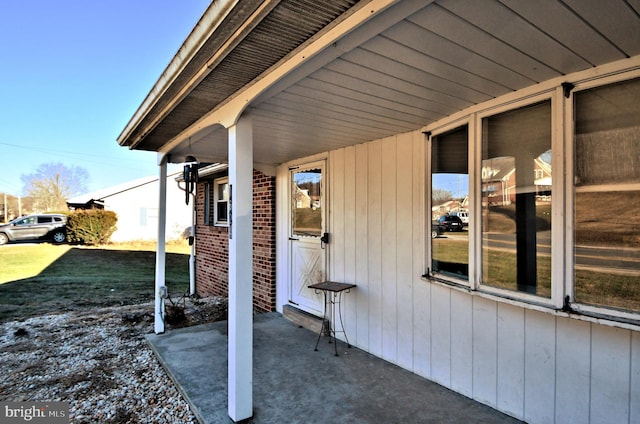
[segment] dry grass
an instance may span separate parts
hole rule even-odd
[[[136,304],[153,300],[155,279],[155,246],[151,243],[132,243],[93,247],[52,246],[45,243],[29,245],[27,250],[23,250],[21,245],[8,245],[0,249],[0,268],[4,268],[9,256],[15,256],[11,259],[27,265],[22,274],[13,275],[12,280],[0,285],[0,321],[63,311],[75,310],[90,307],[101,307]],[[166,268],[166,283],[172,296],[186,292],[189,282],[189,263],[188,244],[167,245]],[[53,260],[41,260],[52,247],[58,256]],[[14,249],[20,253],[13,255]]]

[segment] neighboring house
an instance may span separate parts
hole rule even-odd
[[[319,317],[323,299],[307,286],[323,279],[356,284],[342,306],[350,342],[361,349],[529,423],[640,422],[640,203],[640,161],[640,6],[630,1],[416,1],[408,0],[242,1],[214,1],[117,140],[122,147],[159,152],[161,176],[170,162],[185,162],[190,155],[205,163],[229,163],[226,173],[198,185],[198,291],[227,266],[228,278],[215,283],[229,295],[229,415],[235,422],[252,416],[252,313],[258,296],[268,296],[279,313],[293,308]],[[468,238],[430,237],[432,164],[436,163],[440,173],[468,174]],[[156,277],[155,332],[164,332],[163,274]],[[502,167],[485,183],[485,163],[513,157],[511,165]],[[268,232],[264,247],[276,257],[257,256],[256,232]],[[263,269],[273,291],[256,291],[255,274]],[[303,182],[321,193],[308,192],[311,202],[301,201]],[[257,205],[275,199],[275,207],[262,212]],[[535,162],[542,154],[551,159],[548,169]],[[612,222],[612,214],[624,213],[624,222]],[[459,261],[436,269],[435,262]],[[269,187],[263,198],[257,197],[263,184]],[[270,221],[261,230],[257,220]]]
[[[103,209],[112,211],[117,214],[117,229],[111,237],[111,241],[118,242],[138,240],[156,240],[158,233],[159,205],[159,178],[155,177],[146,177],[68,199],[67,204],[71,210],[80,209]],[[167,177],[166,227],[168,239],[178,239],[184,236],[185,232],[192,224],[192,217],[193,205],[186,205],[184,190],[179,187],[175,177],[179,175],[175,173]]]
[[[513,157],[500,157],[484,161],[481,173],[482,177],[482,184],[483,206],[489,205],[500,206],[513,204],[516,200],[516,171],[515,162]],[[537,201],[545,201],[549,202],[551,198],[552,179],[551,164],[539,158],[533,159],[533,169],[528,172],[533,172],[534,178],[533,185],[528,189],[535,191]]]

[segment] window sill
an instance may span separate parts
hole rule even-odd
[[[544,304],[526,301],[519,299],[501,296],[479,290],[473,290],[469,286],[433,276],[427,275],[422,275],[421,279],[430,284],[434,284],[468,294],[497,302],[503,303],[544,313],[559,317],[574,319],[607,326],[635,331],[640,331],[640,317],[637,319],[627,319],[599,313],[573,310],[571,311],[559,310]]]

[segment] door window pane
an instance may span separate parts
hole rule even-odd
[[[432,152],[431,175],[431,209],[432,213],[431,234],[431,240],[432,272],[468,280],[469,249],[468,226],[469,221],[468,194],[468,127],[464,126],[453,131],[433,137],[431,145]]]
[[[533,294],[549,298],[551,294],[551,265],[550,252],[551,230],[551,101],[545,102],[482,119],[482,166],[481,171],[482,191],[482,284],[505,289]]]
[[[576,302],[635,311],[640,311],[640,104],[640,79],[596,88],[575,93],[574,182],[575,195],[574,200],[575,219],[574,248],[574,294]]]
[[[307,236],[320,237],[322,232],[321,195],[322,173],[322,169],[313,169],[292,173],[292,235],[297,236]]]

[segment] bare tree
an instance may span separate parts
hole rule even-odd
[[[453,195],[450,191],[436,188],[432,190],[432,204],[435,205],[439,205],[449,200],[453,200]]]
[[[34,209],[41,211],[60,211],[67,209],[66,200],[70,197],[86,192],[86,185],[89,175],[86,169],[79,167],[67,167],[61,163],[47,163],[39,166],[34,173],[20,176],[25,187],[25,191],[34,201]]]

